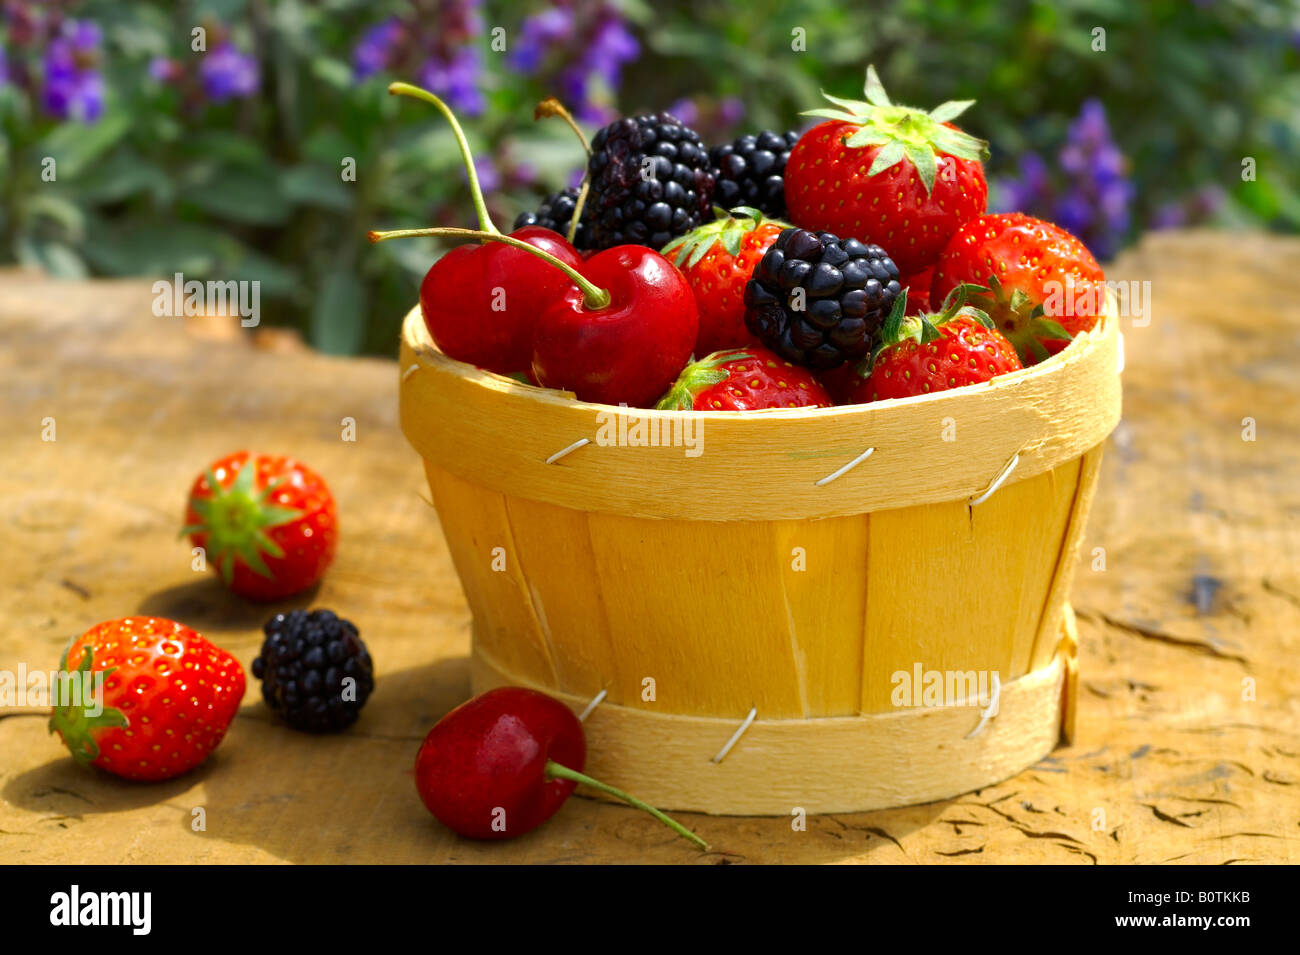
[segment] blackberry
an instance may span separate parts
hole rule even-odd
[[[667,113],[624,118],[601,129],[592,140],[592,154],[588,162],[589,188],[587,207],[590,211],[595,249],[604,249],[623,244],[638,244],[660,249],[673,239],[712,219],[714,180],[706,150],[698,134]]]
[[[317,733],[338,731],[354,723],[374,687],[372,660],[354,625],[323,608],[309,613],[301,610],[277,614],[264,625],[265,638],[259,657],[253,661],[253,675],[262,681],[262,694],[267,705],[293,727],[303,731]],[[350,677],[355,683],[344,684]]]
[[[864,358],[872,348],[872,338],[884,322],[901,290],[899,271],[884,249],[851,238],[843,240],[831,233],[792,228],[783,231],[761,259],[745,289],[746,327],[762,342],[785,359],[819,371]]]
[[[562,191],[549,196],[541,203],[536,212],[523,212],[515,220],[513,230],[532,225],[548,228],[566,237],[576,204],[579,192],[578,188],[567,188]],[[591,242],[590,203],[584,205],[583,213],[579,220],[573,243],[576,248],[583,250],[592,248]]]
[[[786,218],[786,212],[784,173],[790,151],[801,135],[795,131],[783,133],[764,131],[756,135],[752,134],[741,136],[731,143],[711,148],[709,155],[716,182],[713,202],[719,207],[729,210],[739,206],[753,206],[771,218]]]

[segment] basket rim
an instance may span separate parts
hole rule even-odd
[[[1077,459],[1104,440],[1121,418],[1121,350],[1116,306],[1111,298],[1095,327],[1047,361],[982,384],[908,398],[826,408],[771,409],[752,411],[664,411],[578,401],[571,394],[529,385],[447,357],[435,348],[417,305],[404,319],[399,368],[401,426],[426,465],[499,494],[573,509],[631,517],[695,521],[796,520],[855,515],[922,504],[964,501],[977,506],[1005,483],[1018,483]],[[952,438],[943,429],[954,421]]]
[[[451,357],[442,352],[433,340],[418,304],[409,311],[402,322],[402,338],[420,364],[454,375],[488,391],[519,399],[566,408],[576,408],[605,414],[635,412],[637,418],[672,419],[685,415],[702,420],[730,421],[760,418],[766,420],[848,418],[861,416],[865,412],[875,415],[888,413],[889,409],[932,404],[963,397],[973,391],[983,392],[1022,387],[1026,381],[1036,381],[1059,374],[1083,353],[1100,345],[1116,325],[1113,296],[1107,293],[1107,306],[1093,329],[1075,336],[1065,349],[1043,362],[1002,375],[984,383],[922,395],[865,403],[813,408],[777,408],[750,410],[667,410],[581,401],[571,392],[528,384]]]

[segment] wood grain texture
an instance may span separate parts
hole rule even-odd
[[[1101,442],[1120,418],[1118,322],[1104,321],[1057,360],[997,378],[985,385],[876,404],[824,409],[774,409],[752,412],[690,412],[700,440],[698,456],[661,438],[660,446],[636,446],[611,426],[620,409],[575,401],[564,393],[531,387],[448,358],[435,350],[417,308],[404,322],[401,356],[401,414],[404,433],[426,461],[494,491],[580,510],[673,520],[752,521],[851,516],[892,508],[964,500],[982,491],[1018,452],[1017,480],[1026,480],[1077,458]],[[679,413],[623,408],[622,414],[658,424],[660,435],[670,434]],[[871,457],[829,484],[816,483],[871,448]],[[549,457],[585,437],[590,443],[550,465]]]
[[[486,845],[455,839],[425,813],[406,774],[428,727],[468,695],[469,612],[428,497],[424,470],[398,429],[394,363],[265,352],[232,327],[213,340],[202,323],[154,318],[148,282],[65,283],[0,271],[0,544],[9,577],[0,594],[0,669],[53,665],[65,641],[98,620],[144,610],[182,618],[250,664],[269,608],[232,602],[213,579],[190,571],[188,550],[175,538],[187,485],[204,462],[242,445],[292,451],[326,475],[340,500],[342,528],[340,555],[318,592],[298,603],[336,608],[358,623],[376,659],[379,686],[356,727],[337,738],[308,739],[273,725],[254,689],[209,766],[157,788],[130,786],[77,769],[37,718],[0,718],[0,861],[256,863],[428,862],[874,863],[1300,863],[1300,485],[1300,304],[1289,290],[1300,269],[1300,240],[1276,236],[1173,231],[1149,237],[1106,271],[1111,278],[1151,282],[1151,321],[1139,327],[1125,319],[1124,418],[1107,447],[1072,589],[1081,652],[1076,737],[1021,774],[976,793],[903,809],[809,817],[805,832],[784,818],[686,817],[718,850],[703,856],[650,819],[624,808],[576,798],[540,830],[514,842]],[[1205,262],[1216,262],[1222,296],[1205,295]],[[339,441],[339,418],[356,417],[358,442]],[[58,442],[39,441],[42,417],[58,419]],[[191,809],[207,808],[207,831],[193,832]],[[1241,439],[1247,416],[1258,424],[1255,442]]]

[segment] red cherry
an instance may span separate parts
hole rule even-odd
[[[420,287],[420,306],[431,337],[445,355],[502,374],[509,374],[528,369],[531,361],[531,344],[537,316],[571,284],[564,273],[550,264],[512,246],[489,241],[477,246],[463,245],[446,252],[429,270]],[[582,257],[572,245],[552,230],[530,225],[510,235],[548,253],[573,268],[582,264]]]
[[[698,311],[690,286],[676,267],[659,253],[644,246],[626,245],[604,250],[583,263],[581,272],[590,282],[609,292],[609,305],[592,309],[589,294],[572,284],[539,317],[534,331],[532,372],[542,386],[573,391],[579,400],[637,407],[651,407],[676,378],[693,351],[698,330]]]
[[[541,693],[518,687],[501,687],[470,700],[445,716],[429,733],[418,754],[415,768],[417,788],[428,810],[443,823],[461,835],[481,839],[503,839],[524,834],[554,815],[576,786],[573,780],[547,778],[546,767],[549,759],[579,771],[584,767],[586,749],[581,725],[567,705]]]
[[[448,713],[432,728],[421,747],[415,763],[416,787],[424,804],[445,826],[466,837],[481,839],[507,839],[525,834],[552,817],[580,782],[616,796],[652,814],[686,838],[707,849],[705,841],[650,806],[581,773],[587,752],[581,724],[565,704],[544,694],[520,687],[501,687],[482,694]]]

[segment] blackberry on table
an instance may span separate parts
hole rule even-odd
[[[659,249],[673,239],[712,219],[714,179],[706,150],[698,134],[668,113],[623,118],[601,129],[593,139],[588,166],[589,190],[587,205],[591,215],[594,249],[605,249],[624,244],[637,244]]]
[[[543,201],[535,212],[523,212],[515,220],[512,231],[531,225],[547,228],[558,233],[562,236],[567,236],[579,193],[578,188],[566,188],[560,192],[550,195]],[[590,203],[585,204],[576,230],[573,243],[576,248],[583,250],[592,248],[590,214]]]
[[[730,143],[714,147],[708,153],[716,182],[713,203],[727,210],[740,206],[754,207],[771,218],[785,218],[787,212],[784,188],[784,172],[790,152],[800,135],[796,130],[782,133],[767,130],[742,136]]]
[[[259,657],[253,661],[253,675],[262,681],[262,694],[267,705],[293,727],[306,732],[321,733],[341,730],[355,722],[374,686],[372,660],[354,625],[330,611],[322,609],[310,612],[300,610],[277,614],[264,625],[265,638]]]
[[[866,357],[872,346],[872,341],[901,291],[899,270],[883,248],[851,238],[842,239],[831,233],[792,228],[783,231],[761,260],[745,290],[746,326],[761,342],[787,360],[820,371]]]

